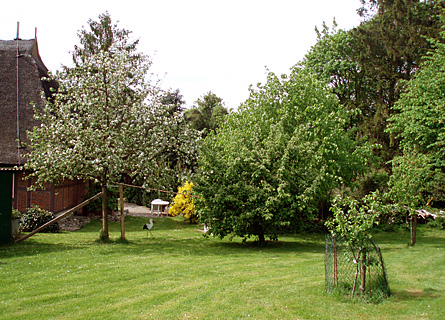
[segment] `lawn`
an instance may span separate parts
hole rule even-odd
[[[378,304],[363,303],[329,295],[324,292],[324,236],[320,234],[308,234],[284,237],[264,248],[258,248],[249,243],[243,245],[238,238],[232,241],[204,238],[196,225],[185,224],[180,218],[158,218],[153,229],[154,238],[148,239],[142,227],[147,219],[128,217],[126,226],[128,243],[113,242],[104,244],[96,242],[101,221],[94,221],[80,231],[55,234],[38,234],[21,243],[0,248],[0,319],[302,319],[443,319],[445,312],[445,232],[420,227],[415,248],[408,248],[409,232],[377,233],[375,239],[381,247],[387,268],[392,295],[388,300]],[[111,239],[119,239],[119,224],[110,223]]]

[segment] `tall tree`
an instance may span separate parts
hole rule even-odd
[[[393,163],[393,174],[390,180],[390,195],[395,202],[409,208],[411,214],[415,216],[415,210],[431,203],[445,201],[445,77],[445,44],[438,42],[434,43],[437,47],[434,53],[430,55],[420,69],[406,85],[405,90],[394,108],[399,112],[391,117],[389,131],[401,139],[402,155],[394,158]],[[445,31],[442,35],[445,41]],[[414,245],[415,239],[411,239]]]
[[[335,19],[331,29],[323,22],[323,28],[320,32],[316,27],[317,39],[316,44],[308,51],[303,60],[299,65],[307,69],[323,82],[328,83],[334,93],[338,98],[341,105],[350,111],[356,110],[352,115],[350,124],[351,128],[357,128],[349,132],[359,138],[365,136],[364,120],[372,115],[372,100],[369,93],[374,91],[375,87],[370,78],[361,69],[356,57],[360,48],[356,40],[349,32],[342,30],[337,30],[337,25]]]
[[[72,54],[73,61],[76,66],[83,64],[87,58],[90,58],[96,54],[105,52],[109,52],[112,46],[119,51],[127,51],[130,57],[137,59],[142,58],[142,54],[136,50],[139,40],[130,38],[132,32],[128,30],[119,28],[115,22],[114,24],[108,11],[98,16],[99,20],[88,19],[88,28],[82,27],[77,34],[81,45],[75,45]]]
[[[207,94],[195,101],[195,105],[190,109],[189,109],[184,112],[184,116],[187,121],[191,123],[192,128],[202,132],[204,137],[210,132],[215,130],[224,120],[224,116],[228,114],[228,110],[224,107],[223,99],[217,96],[213,92],[208,92]]]
[[[238,112],[230,114],[219,130],[206,137],[202,146],[199,161],[201,170],[196,178],[196,191],[202,198],[195,200],[202,221],[209,226],[209,233],[222,238],[226,236],[240,236],[246,239],[252,236],[257,236],[260,243],[264,243],[267,236],[275,240],[281,232],[294,228],[305,219],[318,212],[320,201],[327,199],[331,190],[343,183],[348,184],[356,172],[360,171],[367,156],[364,150],[356,148],[357,144],[349,138],[344,129],[350,115],[344,108],[338,108],[337,100],[328,87],[305,70],[294,68],[289,79],[280,79],[273,74],[269,74],[267,83],[252,91],[248,100],[239,108]]]
[[[430,1],[400,0],[390,1],[371,0],[363,2],[360,12],[365,19],[361,25],[349,31],[336,30],[334,21],[334,30],[329,30],[325,24],[322,31],[318,32],[318,40],[306,56],[302,65],[316,72],[319,78],[327,82],[339,98],[341,104],[348,109],[361,111],[353,117],[357,137],[366,139],[383,147],[375,152],[381,159],[378,165],[390,171],[389,161],[399,152],[397,141],[392,134],[385,131],[390,116],[396,111],[392,108],[398,99],[403,88],[402,81],[410,79],[424,59],[424,55],[432,48],[426,37],[437,39],[441,25],[439,17],[444,2]]]
[[[137,52],[135,46],[129,44],[129,32],[119,29],[112,23],[109,14],[101,14],[98,22],[89,21],[91,32],[84,30],[79,34],[82,47],[76,47],[73,57],[74,67],[66,67],[55,76],[60,85],[59,90],[41,112],[37,112],[36,117],[42,124],[29,133],[32,151],[28,156],[27,168],[33,170],[32,176],[36,176],[38,185],[48,181],[59,181],[65,178],[89,179],[101,184],[103,195],[102,207],[103,221],[102,237],[108,239],[107,198],[107,184],[119,182],[123,173],[147,176],[155,165],[162,161],[163,149],[171,147],[169,133],[176,120],[182,117],[179,113],[172,116],[168,112],[169,106],[161,103],[160,91],[156,85],[146,81],[146,76],[151,65],[149,57]]]
[[[371,9],[375,14],[351,32],[360,50],[356,50],[355,58],[361,69],[374,84],[375,90],[367,92],[372,101],[371,108],[372,112],[369,119],[367,129],[373,139],[382,145],[381,153],[382,163],[386,163],[397,154],[398,147],[393,137],[386,132],[387,120],[393,113],[393,107],[400,96],[402,87],[401,81],[410,79],[424,59],[425,54],[433,48],[426,38],[438,39],[441,25],[439,17],[444,4],[436,1],[402,0],[387,1],[381,0],[372,0],[368,1],[362,0],[363,5],[361,13],[367,12],[366,8]]]

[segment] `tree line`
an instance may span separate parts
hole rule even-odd
[[[198,205],[202,221],[210,226],[210,232],[221,237],[237,235],[246,239],[255,235],[263,244],[266,236],[274,240],[280,234],[304,229],[314,221],[326,219],[326,210],[337,197],[355,199],[364,205],[369,194],[377,191],[382,203],[379,219],[390,221],[397,215],[412,215],[411,221],[415,221],[415,209],[444,204],[445,168],[444,140],[445,129],[443,48],[444,38],[444,3],[440,1],[397,0],[393,1],[363,0],[358,12],[364,19],[359,26],[350,30],[338,30],[335,20],[331,29],[324,23],[322,30],[317,30],[317,42],[300,62],[291,69],[290,75],[278,76],[270,72],[266,83],[252,89],[249,99],[239,107],[238,112],[230,115],[219,131],[204,140],[199,159],[200,170],[195,180],[197,184],[196,191],[203,196]]]
[[[359,200],[376,189],[389,201],[411,210],[427,205],[439,204],[444,200],[445,172],[444,137],[445,133],[444,90],[444,4],[440,1],[397,0],[393,1],[363,0],[359,13],[364,19],[359,26],[350,30],[337,30],[336,24],[317,31],[317,42],[286,76],[269,73],[266,83],[250,88],[250,97],[233,112],[228,111],[221,98],[210,92],[197,100],[192,108],[185,110],[180,90],[164,92],[156,82],[146,80],[152,59],[137,51],[137,41],[130,40],[130,32],[113,24],[108,13],[99,16],[99,21],[89,20],[89,29],[79,31],[80,44],[73,52],[74,67],[65,67],[55,75],[61,86],[42,110],[35,110],[42,125],[29,134],[32,148],[27,164],[40,183],[68,178],[90,179],[101,184],[106,198],[107,185],[119,182],[124,172],[143,185],[171,188],[188,179],[195,184],[194,192],[201,196],[195,203],[200,219],[216,237],[240,236],[246,239],[254,235],[262,243],[266,238],[277,239],[281,233],[298,231],[314,221],[326,219],[335,196],[348,194]],[[108,238],[105,206],[103,212],[103,235]]]

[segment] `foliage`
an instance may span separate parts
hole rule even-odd
[[[436,43],[437,49],[426,61],[415,75],[406,85],[406,89],[395,107],[399,112],[391,118],[391,124],[389,130],[401,139],[402,155],[393,160],[393,174],[390,181],[390,193],[393,200],[402,205],[415,209],[426,205],[430,200],[439,201],[445,200],[445,155],[443,151],[445,147],[445,100],[444,95],[445,89],[445,44]]]
[[[107,208],[110,210],[117,210],[117,205],[119,194],[118,188],[109,188],[107,194]],[[99,198],[85,206],[86,212],[101,212],[102,208],[101,199]],[[92,186],[88,188],[88,191],[84,198],[85,200],[90,198],[102,191],[100,184],[92,184]]]
[[[436,228],[441,230],[445,230],[445,217],[443,216],[438,216],[433,220],[427,223],[427,227],[432,228]]]
[[[190,195],[194,186],[193,182],[186,181],[183,186],[178,187],[178,194],[173,198],[174,204],[169,210],[169,214],[173,216],[182,215],[184,218],[192,223],[196,223],[197,219],[193,198]]]
[[[381,194],[385,194],[388,189],[389,176],[390,177],[389,173],[384,170],[372,170],[362,175],[355,180],[354,183],[351,194],[355,199],[361,199],[367,195],[373,192],[378,190]]]
[[[171,106],[161,103],[162,94],[156,84],[146,79],[151,65],[150,58],[136,51],[136,42],[130,42],[128,31],[118,29],[111,22],[109,14],[99,16],[100,22],[89,21],[90,31],[79,32],[81,47],[76,47],[73,56],[75,66],[71,68],[66,67],[55,76],[61,87],[47,103],[43,110],[36,110],[36,118],[42,124],[29,134],[32,150],[28,157],[26,168],[34,171],[29,177],[36,176],[38,185],[48,181],[57,181],[76,178],[93,181],[101,184],[106,192],[106,184],[119,182],[123,173],[144,178],[149,176],[155,168],[169,167],[166,154],[173,150],[177,153],[176,162],[182,164],[193,163],[195,155],[190,151],[198,136],[185,130],[176,130],[183,119],[179,112],[171,113]],[[103,207],[103,221],[104,237],[108,235],[106,211]]]
[[[375,155],[381,159],[373,167],[377,170],[383,168],[388,172],[392,171],[388,162],[399,153],[398,142],[392,133],[386,131],[389,116],[398,112],[393,108],[403,89],[402,80],[409,80],[424,60],[425,54],[433,48],[426,38],[439,39],[439,32],[442,24],[439,17],[444,2],[403,0],[393,1],[362,1],[364,5],[360,11],[365,20],[359,26],[348,31],[337,30],[335,21],[332,31],[324,23],[322,31],[317,30],[318,40],[308,53],[302,63],[305,68],[309,68],[317,74],[318,78],[328,83],[345,108],[360,110],[353,118],[352,124],[355,129],[350,131],[359,139],[364,138],[371,143],[379,144],[383,147],[375,150]]]
[[[115,50],[112,47],[117,45],[117,51],[126,51],[131,55],[133,59],[138,60],[142,57],[136,50],[139,40],[134,40],[130,38],[132,32],[128,30],[118,28],[117,24],[112,22],[111,15],[107,11],[98,16],[99,20],[95,21],[91,19],[88,20],[88,29],[83,28],[77,33],[81,46],[75,45],[72,54],[73,63],[77,66],[82,66],[86,61],[88,59],[99,53],[108,52]]]
[[[337,197],[333,200],[333,204],[331,210],[333,213],[333,219],[326,222],[326,224],[332,235],[340,237],[344,240],[347,246],[352,250],[359,250],[366,246],[367,241],[372,238],[371,231],[380,213],[381,207],[380,194],[378,191],[364,197],[361,204],[358,200],[348,197]],[[354,253],[354,258],[358,261],[358,256]]]
[[[193,175],[196,170],[199,147],[199,142],[201,138],[201,133],[192,128],[190,124],[186,121],[184,117],[176,117],[176,115],[181,113],[185,110],[182,106],[185,102],[178,88],[177,90],[164,93],[161,98],[161,103],[168,107],[167,113],[174,118],[175,124],[172,126],[168,143],[171,143],[168,147],[162,150],[162,161],[152,168],[150,175],[133,179],[132,184],[149,188],[174,192],[185,178],[186,179]],[[128,201],[149,207],[152,200],[161,198],[160,192],[146,190],[138,188],[125,188],[125,196]],[[163,198],[167,197],[165,193],[161,197]]]
[[[422,154],[412,150],[405,149],[403,156],[396,157],[393,161],[393,173],[390,178],[388,195],[394,202],[408,207],[413,215],[415,210],[424,206],[428,203],[431,198],[431,193],[428,192],[430,188],[431,176],[433,172],[431,168],[429,155]]]
[[[317,38],[317,42],[308,52],[301,63],[302,67],[310,69],[319,79],[329,84],[334,92],[338,97],[341,104],[352,109],[365,106],[358,103],[358,100],[364,98],[358,93],[363,91],[367,84],[365,78],[361,77],[359,65],[355,59],[355,50],[357,50],[357,45],[355,40],[349,32],[342,30],[337,30],[337,24],[335,20],[331,29],[324,23],[321,32],[316,27]],[[366,113],[363,109],[362,113]],[[358,113],[357,117],[361,116]]]
[[[31,208],[28,208],[26,212],[22,214],[21,223],[20,222],[22,231],[27,232],[31,232],[39,227],[55,218],[54,214],[36,206],[32,206]],[[40,232],[52,233],[56,233],[60,231],[60,229],[57,222],[52,224],[41,231]]]
[[[333,219],[326,222],[326,225],[333,236],[335,236],[345,242],[352,259],[351,259],[356,268],[355,277],[352,287],[352,297],[355,293],[358,275],[360,274],[361,281],[360,288],[362,297],[366,291],[366,275],[367,269],[374,263],[371,259],[368,246],[372,236],[370,232],[379,215],[382,208],[379,191],[376,192],[368,195],[363,198],[361,203],[354,199],[347,197],[342,198],[336,197],[333,202],[331,209],[333,213]]]
[[[364,93],[370,97],[372,103],[367,105],[371,107],[371,117],[369,118],[367,131],[382,147],[380,154],[384,164],[398,154],[397,142],[391,134],[385,130],[387,126],[387,118],[396,113],[393,108],[403,89],[403,81],[411,78],[424,60],[424,55],[433,48],[426,38],[438,39],[440,30],[442,24],[438,16],[441,12],[435,1],[399,0],[395,1],[376,1],[365,1],[375,8],[375,15],[350,32],[358,45],[355,59],[373,86],[373,90],[368,90]]]
[[[184,98],[179,89],[175,89],[177,90],[166,92],[161,99],[161,103],[167,105],[171,106],[173,112],[180,111],[180,112],[184,111],[183,104],[184,106],[185,102],[183,99]]]
[[[13,219],[17,219],[22,217],[22,215],[20,211],[16,209],[12,209],[12,217]]]
[[[203,136],[204,137],[211,132],[217,129],[221,124],[224,120],[225,116],[228,114],[228,110],[224,106],[223,99],[211,92],[209,92],[197,100],[192,108],[185,111],[184,116],[187,122],[189,122],[194,129],[202,132]]]
[[[264,243],[266,235],[273,239],[277,239],[278,235],[318,212],[320,202],[328,199],[330,190],[342,184],[348,184],[358,171],[362,171],[370,150],[366,145],[360,147],[350,139],[344,129],[351,114],[338,106],[337,100],[328,87],[305,70],[294,68],[289,78],[283,75],[281,79],[269,72],[266,85],[259,84],[257,90],[251,90],[250,98],[240,107],[238,112],[229,115],[216,134],[210,134],[204,141],[199,159],[200,169],[196,182],[196,192],[203,197],[195,201],[202,221],[210,227],[209,233],[221,237],[238,235],[246,239],[252,236],[258,236],[260,243]]]

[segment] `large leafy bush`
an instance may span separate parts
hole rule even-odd
[[[240,107],[238,112],[229,115],[217,133],[207,136],[202,146],[199,161],[201,170],[196,179],[196,191],[203,197],[196,202],[202,222],[208,225],[212,234],[221,237],[238,235],[245,239],[257,235],[260,242],[265,242],[265,235],[275,240],[279,234],[295,227],[318,212],[321,202],[328,200],[330,191],[343,184],[349,184],[355,174],[363,169],[369,149],[359,148],[348,132],[348,121],[352,114],[339,107],[337,99],[328,87],[304,70],[294,68],[289,78],[285,76],[279,78],[270,72],[266,85],[258,85],[258,90],[252,90],[249,99]]]
[[[30,232],[36,229],[46,223],[55,218],[54,214],[43,209],[37,206],[33,206],[30,208],[28,208],[26,212],[22,215],[21,225],[22,231]],[[42,230],[41,232],[56,233],[61,231],[57,222]]]

